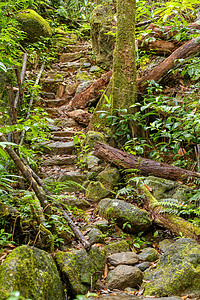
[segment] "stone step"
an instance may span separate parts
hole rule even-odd
[[[61,141],[66,142],[72,140],[72,137],[63,137],[53,136],[50,138],[54,141]]]
[[[64,81],[63,78],[41,78],[40,80],[41,82],[51,84],[60,83]]]
[[[43,165],[46,166],[63,165],[72,165],[76,163],[77,161],[77,156],[75,155],[68,155],[70,156],[60,157],[54,157],[47,159],[43,161]]]
[[[65,98],[61,99],[47,100],[44,100],[45,106],[49,108],[50,106],[50,108],[54,107],[58,107],[69,103],[70,99],[71,98]]]
[[[52,131],[52,135],[55,137],[73,137],[76,133],[76,131],[68,129],[64,129],[66,130],[58,131]]]
[[[71,70],[75,70],[79,69],[81,65],[80,61],[76,62],[78,61],[73,61],[75,62],[60,63],[60,68],[65,71]]]
[[[69,154],[73,154],[72,153],[74,149],[74,145],[72,141],[67,142],[63,142],[58,141],[54,142],[51,142],[44,145],[43,143],[42,148],[43,153],[47,153],[55,155],[61,155],[65,154],[65,155]]]
[[[52,92],[45,92],[44,94],[43,92],[43,97],[47,99],[55,99],[56,98],[56,94]]]
[[[91,45],[66,45],[65,47],[68,51],[73,52],[80,52],[84,51],[84,52],[88,50],[90,47],[91,49]]]
[[[61,63],[72,62],[81,58],[85,55],[84,54],[83,52],[74,52],[72,53],[65,53],[61,54],[60,59],[60,61]]]

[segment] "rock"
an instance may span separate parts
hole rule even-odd
[[[93,227],[94,226],[102,231],[103,233],[108,231],[109,222],[108,221],[104,219],[105,220],[100,220],[93,223]]]
[[[85,173],[83,173],[79,170],[75,171],[73,171],[65,172],[65,175],[63,175],[60,177],[59,177],[58,181],[62,182],[73,181],[78,183],[81,184],[85,181],[86,181],[87,177],[87,174]]]
[[[83,83],[79,84],[76,90],[76,94],[79,94],[80,93],[88,87],[92,82],[93,81],[84,81],[86,82],[81,82]]]
[[[111,191],[107,190],[103,185],[103,184],[97,181],[96,182],[94,181],[95,182],[90,182],[88,186],[87,185],[86,197],[93,201],[94,202],[99,202],[101,199],[106,197],[110,195],[111,193]]]
[[[101,183],[103,183],[103,184],[107,189],[112,190],[116,186],[119,181],[120,177],[119,172],[117,168],[115,168],[108,166],[103,171],[99,173],[98,178]]]
[[[165,252],[169,246],[173,244],[175,242],[172,240],[166,239],[162,241],[159,243],[159,249],[163,252]]]
[[[78,62],[74,61],[76,62],[72,62],[62,63],[61,66],[62,70],[67,71],[72,70],[76,70],[80,68],[80,62]]]
[[[105,238],[102,232],[100,232],[102,231],[96,228],[92,228],[87,235],[89,236],[89,241],[91,245],[95,244],[96,243],[104,243]]]
[[[139,260],[139,258],[137,254],[133,252],[120,252],[122,253],[117,253],[110,255],[107,259],[108,263],[109,263],[114,266],[123,265],[132,265],[136,264]]]
[[[59,137],[73,137],[76,133],[76,131],[69,129],[64,129],[63,131],[59,131],[60,128],[59,127],[58,131],[52,132],[50,133],[53,135]]]
[[[96,166],[98,166],[99,160],[100,159],[93,155],[93,153],[95,152],[91,151],[93,152],[86,153],[83,158],[83,163],[85,163],[88,169],[92,169]]]
[[[101,68],[98,66],[92,66],[89,70],[89,72],[97,72],[101,71]]]
[[[143,249],[141,253],[139,253],[139,256],[140,260],[145,261],[152,262],[156,261],[159,257],[159,254],[154,248],[148,247],[144,249]]]
[[[55,93],[47,92],[45,94],[44,92],[44,97],[48,99],[55,99]]]
[[[70,53],[62,53],[60,57],[60,62],[63,63],[70,62],[80,59],[83,55],[83,53],[79,52],[74,52]]]
[[[2,300],[7,299],[10,292],[15,291],[19,291],[21,295],[27,299],[28,298],[35,300],[51,299],[52,300],[64,300],[64,295],[61,280],[53,258],[46,252],[37,248],[24,245],[16,248],[7,256],[4,262],[0,267],[0,291]]]
[[[88,131],[86,135],[85,143],[85,147],[86,146],[91,149],[95,147],[96,143],[99,141],[104,143],[105,141],[104,135],[102,133],[93,131]]]
[[[182,294],[187,295],[187,294],[200,295],[200,246],[195,240],[187,238],[183,238],[178,240],[173,244],[169,246],[158,262],[157,267],[153,269],[151,268],[145,271],[145,277],[144,275],[145,282],[143,282],[142,286],[145,290],[144,295],[155,296],[159,297],[175,295],[181,296]]]
[[[59,200],[66,205],[70,207],[76,207],[80,209],[84,209],[82,210],[89,208],[90,206],[89,202],[84,199],[80,198],[76,198],[75,196],[71,196],[61,195],[62,196],[57,196],[58,200]]]
[[[130,246],[129,241],[125,240],[121,240],[123,241],[119,241],[111,243],[110,244],[105,246],[103,249],[104,253],[105,251],[106,256],[107,256],[114,253],[122,252],[126,252],[130,251]]]
[[[92,77],[90,75],[87,71],[83,71],[79,70],[76,76],[76,81],[79,82],[85,82],[92,81]]]
[[[55,255],[55,259],[59,269],[63,277],[65,282],[69,288],[73,296],[80,294],[86,294],[90,290],[91,282],[91,276],[93,281],[93,289],[97,280],[101,275],[97,272],[103,271],[105,264],[105,253],[97,248],[98,247],[94,247],[88,252],[84,249],[72,252],[57,252]]]
[[[114,16],[115,12],[112,4],[105,4],[104,6],[102,5],[98,5],[93,11],[91,15],[90,23],[91,27],[91,31],[92,47],[95,54],[97,63],[103,63],[107,65],[111,66],[112,62],[113,50],[114,48],[115,38],[112,34],[108,34],[108,32],[114,32],[113,24],[115,24]]]
[[[143,272],[151,266],[151,263],[147,261],[147,262],[140,263],[134,266],[138,268]]]
[[[100,201],[98,205],[99,213],[105,218],[109,220],[114,219],[119,227],[125,231],[129,233],[136,233],[141,232],[146,230],[151,226],[152,222],[152,221],[149,214],[144,210],[143,209],[139,209],[138,207],[124,201],[116,199],[111,199],[107,198]],[[124,224],[128,224],[125,227]]]
[[[89,68],[91,65],[92,64],[88,62],[84,62],[82,65],[83,68]]]
[[[55,99],[51,100],[45,100],[44,103],[45,101],[45,106],[48,107],[54,108],[55,107],[59,107],[68,103],[69,103],[69,99]]]
[[[38,13],[31,9],[27,9],[17,13],[15,17],[20,24],[21,24],[21,28],[27,35],[27,36],[26,40],[29,42],[33,42],[37,41],[40,37],[40,36],[47,37],[51,37],[52,33],[51,29],[49,25]]]
[[[70,118],[66,118],[62,119],[60,118],[56,118],[58,119],[54,119],[54,125],[61,127],[64,129],[67,129],[68,131],[69,128],[77,126],[79,124],[76,121]]]
[[[74,143],[72,142],[62,142],[56,141],[58,142],[53,142],[45,144],[45,149],[43,146],[43,152],[52,154],[51,153],[55,155],[72,154],[72,152],[74,149]]]
[[[146,184],[152,188],[152,193],[153,195],[158,201],[161,200],[169,198],[174,198],[181,201],[185,201],[189,199],[191,197],[192,193],[192,189],[187,186],[182,185],[176,182],[170,180],[159,178],[152,176],[150,176],[145,179],[145,184]]]
[[[92,115],[88,112],[84,110],[80,109],[78,109],[67,113],[68,116],[73,119],[80,124],[82,124],[86,126],[88,126],[89,122],[90,122],[91,118]]]
[[[128,287],[136,288],[135,287],[141,282],[143,277],[143,273],[137,268],[132,266],[122,265],[120,265],[118,266],[108,274],[107,281],[107,286],[105,286],[109,289],[122,289],[122,290]]]

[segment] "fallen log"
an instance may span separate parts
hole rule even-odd
[[[181,233],[181,235],[188,238],[192,238],[200,242],[200,228],[194,225],[188,221],[180,217],[166,213],[163,212],[163,208],[161,205],[144,185],[139,186],[141,190],[145,195],[145,199],[144,201],[146,210],[148,210],[153,220],[156,224],[165,228],[176,234],[178,237]]]
[[[151,33],[150,31],[149,36],[160,39],[165,40],[173,39],[179,32],[178,30],[173,30],[174,27],[172,26],[158,27],[158,26],[154,24],[150,24],[147,30],[151,30]],[[196,22],[189,24],[183,29],[187,32],[188,30],[188,36],[193,34],[198,30],[200,30],[200,25]]]
[[[142,40],[138,40],[138,48],[142,50],[150,51],[154,51],[157,55],[169,55],[173,52],[182,45],[174,42],[163,40],[151,40],[145,41],[143,38]]]
[[[147,176],[151,175],[167,179],[183,181],[184,182],[191,178],[193,179],[200,178],[200,173],[195,172],[184,169],[178,167],[172,166],[168,164],[155,161],[149,159],[145,159],[128,153],[122,151],[100,142],[98,142],[95,148],[94,155],[111,163],[121,168],[128,169],[135,169],[140,170],[138,174],[143,176]]]
[[[148,81],[154,80],[156,82],[162,78],[169,70],[173,68],[179,63],[179,59],[184,59],[184,58],[192,56],[196,54],[200,51],[200,37],[197,37],[187,42],[180,47],[176,50],[167,58],[160,64],[150,72],[150,73],[143,77],[138,80],[138,89],[141,93],[143,91],[147,88],[148,84]]]
[[[119,167],[131,169],[139,169],[144,176],[152,175],[168,179],[186,179],[190,177],[189,175],[193,174],[194,177],[200,177],[200,173],[193,172],[182,169],[177,167],[173,167],[167,164],[156,162],[148,159],[144,159],[124,152],[107,145],[100,142],[96,145],[94,155],[111,163]],[[159,202],[155,198],[147,188],[140,182],[137,187],[145,194],[145,198],[144,202],[145,206],[145,209],[149,211],[153,220],[156,224],[165,228],[178,235],[182,234],[184,236],[189,238],[193,238],[199,242],[200,242],[200,228],[195,226],[189,222],[180,217],[163,212],[163,208]]]
[[[112,76],[112,70],[103,75],[102,77],[95,81],[88,87],[83,91],[75,96],[70,102],[68,108],[73,110],[74,108],[79,109],[77,108],[83,109],[100,97],[102,93],[102,90],[105,90]]]

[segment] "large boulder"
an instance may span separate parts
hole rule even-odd
[[[103,63],[110,66],[112,63],[112,58],[114,47],[115,39],[114,32],[115,34],[115,29],[114,25],[116,24],[115,19],[115,10],[111,4],[106,4],[102,5],[98,5],[94,10],[92,13],[90,21],[91,29],[92,48],[96,56],[96,59],[97,63]]]
[[[27,34],[27,38],[28,42],[33,42],[37,41],[40,37],[41,36],[46,37],[50,37],[52,36],[52,32],[50,27],[46,20],[38,14],[38,13],[31,9],[27,9],[17,13],[16,16],[17,21],[22,25],[21,29]]]
[[[166,251],[162,256],[157,264],[157,268],[149,268],[146,272],[145,270],[144,282],[142,287],[145,288],[145,295],[161,297],[175,295],[188,295],[186,294],[200,295],[200,246],[195,240],[187,238],[183,238],[176,241],[175,243],[168,247]]]
[[[152,221],[149,214],[144,210],[143,209],[139,209],[138,207],[126,202],[121,200],[113,199],[106,198],[106,199],[101,200],[98,205],[99,213],[105,218],[109,220],[114,219],[117,225],[121,228],[126,232],[131,233],[136,233],[140,232],[145,231],[151,226],[152,222]]]
[[[53,259],[49,254],[42,250],[24,245],[17,248],[12,251],[7,257],[4,263],[0,267],[0,295],[1,300],[7,299],[9,294],[14,291],[19,291],[22,296],[34,300],[41,300],[45,299],[58,300],[64,300],[64,293],[62,287],[62,283],[57,269],[55,263]]]
[[[105,266],[105,252],[100,250],[96,246],[88,252],[85,250],[79,250],[72,252],[56,252],[55,257],[56,261],[64,280],[68,287],[72,296],[79,294],[85,294],[90,291],[91,285],[91,276],[93,280],[93,288],[95,285],[95,283],[99,277],[98,271],[102,271]]]
[[[119,181],[120,177],[118,169],[113,167],[107,166],[109,167],[105,168],[102,172],[101,171],[98,175],[99,180],[107,189],[112,190],[116,186]]]

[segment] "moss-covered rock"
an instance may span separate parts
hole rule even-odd
[[[102,199],[106,197],[107,197],[112,194],[112,192],[104,187],[104,185],[98,181],[90,182],[88,186],[87,185],[86,197],[95,202],[99,202]]]
[[[55,263],[50,255],[44,251],[34,247],[24,246],[20,246],[12,251],[7,257],[4,263],[0,267],[0,295],[1,300],[7,299],[10,292],[15,291],[19,291],[22,296],[34,300],[42,300],[46,299],[57,300],[64,300],[64,295],[62,287],[62,283],[57,269]]]
[[[187,238],[183,238],[178,240],[173,244],[167,248],[166,252],[162,256],[154,269],[150,268],[145,272],[143,287],[145,290],[144,294],[147,295],[161,297],[173,295],[186,295],[191,293],[194,295],[200,295],[200,246],[195,240]]]
[[[151,226],[152,222],[152,221],[149,214],[144,210],[143,209],[139,209],[138,207],[124,201],[115,199],[102,199],[98,205],[99,213],[105,218],[109,220],[114,219],[117,225],[121,228],[126,232],[132,233],[136,233],[141,232],[146,230]]]
[[[154,248],[148,247],[144,249],[143,249],[141,253],[139,255],[140,260],[151,262],[152,262],[156,261],[159,257],[159,254]]]
[[[112,63],[112,58],[114,46],[115,38],[113,34],[115,31],[115,9],[113,9],[113,5],[103,3],[105,4],[103,5],[98,5],[94,10],[92,13],[90,21],[91,29],[92,48],[96,56],[96,59],[97,63],[103,63],[107,65],[111,65]]]
[[[17,13],[16,16],[17,21],[21,24],[22,28],[23,31],[27,34],[27,38],[28,42],[33,42],[37,41],[40,37],[41,36],[46,37],[50,37],[52,36],[52,32],[50,27],[46,20],[38,14],[38,13],[31,9],[27,9]]]
[[[127,240],[123,240],[115,242],[108,244],[110,245],[106,245],[103,249],[103,250],[105,253],[107,257],[108,255],[120,252],[126,252],[130,251],[130,242]]]
[[[108,167],[103,170],[103,171],[99,173],[98,178],[101,183],[103,183],[106,188],[112,190],[116,186],[119,181],[120,177],[119,172],[117,168],[115,168],[108,166]]]
[[[69,289],[71,294],[74,296],[78,294],[85,294],[90,291],[91,285],[91,275],[93,279],[93,288],[96,282],[100,275],[97,271],[103,271],[105,264],[105,252],[100,250],[96,246],[88,252],[85,250],[80,250],[72,252],[60,252],[56,253],[55,258],[58,266],[64,279],[64,281],[67,285]]]
[[[90,149],[94,148],[97,142],[105,142],[105,139],[103,134],[99,132],[93,131],[88,131],[86,135],[85,142],[85,146],[89,148]]]
[[[170,180],[159,178],[152,176],[150,176],[145,179],[145,184],[146,184],[151,187],[153,196],[159,201],[165,199],[169,198],[173,198],[182,201],[186,201],[192,196],[193,192],[193,190],[187,186],[178,183]]]

